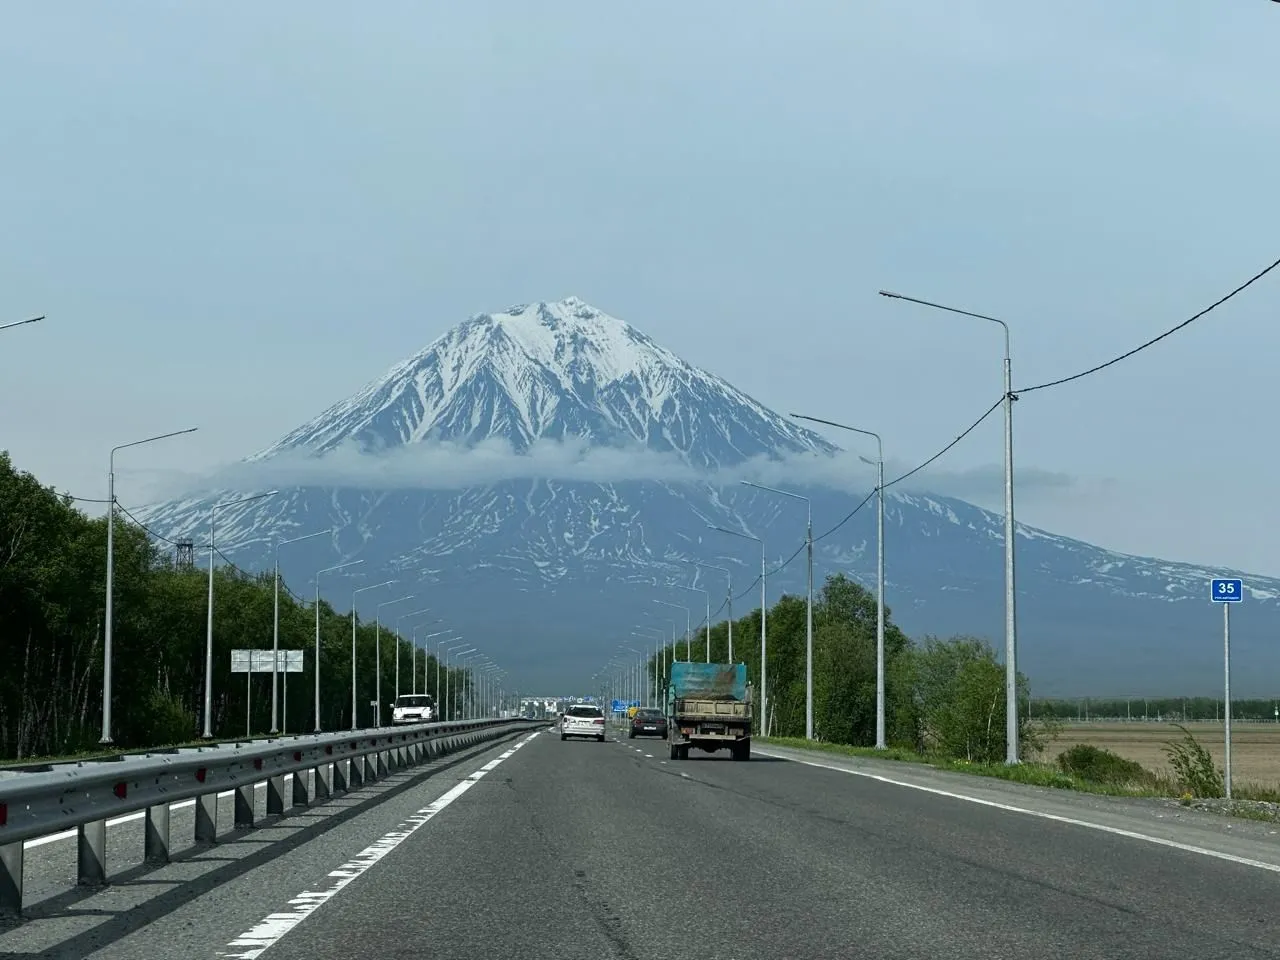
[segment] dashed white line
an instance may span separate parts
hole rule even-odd
[[[289,911],[270,914],[250,930],[230,942],[227,950],[219,951],[216,956],[241,960],[253,960],[282,938],[323,904],[330,900],[478,782],[484,776],[513,755],[543,731],[536,731],[458,783],[436,800],[408,818],[395,829],[328,874],[335,881],[319,891],[304,891],[288,901]]]
[[[1280,874],[1280,864],[1265,862],[1121,828],[1018,806],[896,779],[882,775],[784,755],[759,751],[768,755],[806,765],[863,777],[894,785],[1009,812],[1013,812],[1146,842],[1182,851],[1210,857]]]

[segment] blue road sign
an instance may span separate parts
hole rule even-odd
[[[622,700],[614,699],[611,703],[611,712],[616,713],[620,713],[624,711],[625,707]]]
[[[1243,602],[1243,587],[1242,580],[1238,578],[1213,578],[1211,582],[1211,601],[1216,602]]]

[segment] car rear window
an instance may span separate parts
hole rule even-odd
[[[659,710],[646,708],[637,712],[637,717],[643,719],[661,719],[663,715]]]
[[[583,717],[594,718],[602,715],[600,708],[586,705],[576,705],[569,708],[566,715],[574,717]]]

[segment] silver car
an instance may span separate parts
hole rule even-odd
[[[601,707],[591,704],[572,704],[561,716],[560,737],[562,741],[572,737],[590,737],[600,742],[604,742],[606,738],[604,713]]]

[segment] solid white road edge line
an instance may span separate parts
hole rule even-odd
[[[323,904],[330,900],[453,802],[487,774],[537,736],[543,731],[535,731],[455,785],[437,799],[408,818],[389,833],[328,874],[334,882],[319,891],[304,891],[288,901],[291,911],[271,914],[250,930],[230,942],[227,948],[235,948],[235,952],[218,951],[218,957],[252,960],[276,943]]]
[[[999,802],[895,779],[882,775],[779,754],[757,748],[757,752],[789,761],[867,778],[894,785],[1010,812],[1018,813],[1146,842],[1182,851],[1210,857],[1280,874],[1280,865],[1257,860],[1107,825]]]

